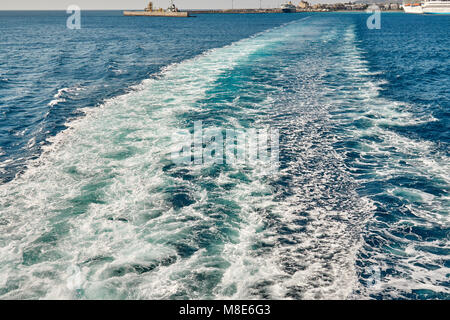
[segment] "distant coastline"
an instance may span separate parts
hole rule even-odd
[[[278,9],[238,9],[208,10],[194,10],[180,9],[181,12],[188,12],[191,14],[250,14],[273,13],[282,13],[282,11]],[[366,12],[367,9],[349,10],[342,9],[338,10],[317,10],[311,9],[313,10],[298,10],[294,13],[318,12],[349,12],[347,13],[356,12]],[[390,10],[381,10],[384,12],[403,12],[402,8],[393,10],[389,9]]]

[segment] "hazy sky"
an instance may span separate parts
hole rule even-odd
[[[103,9],[143,9],[147,4],[149,0],[0,0],[0,10],[66,10],[69,5],[74,4],[78,5],[82,10]],[[180,8],[188,9],[219,8],[231,8],[232,4],[232,0],[175,0],[175,4]],[[260,4],[260,0],[234,0],[234,8],[257,8]],[[269,8],[278,7],[285,0],[261,0],[262,7]],[[166,8],[169,4],[169,0],[153,0],[155,7],[162,7]],[[328,2],[326,3],[339,2],[336,0],[310,0],[309,3]],[[297,4],[301,0],[296,0],[292,2]]]

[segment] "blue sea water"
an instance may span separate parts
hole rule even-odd
[[[0,298],[157,299],[261,298],[284,299],[368,298],[379,299],[450,299],[449,195],[450,187],[449,137],[450,63],[449,47],[450,17],[382,13],[380,30],[366,28],[367,13],[355,13],[228,15],[200,15],[191,19],[123,17],[120,12],[82,12],[82,30],[67,30],[65,12],[0,12],[0,269]],[[257,166],[219,165],[179,166],[170,161],[171,139],[179,129],[189,128],[199,119],[206,125],[244,129],[271,127],[280,131],[280,169],[275,174]]]

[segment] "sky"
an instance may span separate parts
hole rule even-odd
[[[77,5],[83,10],[95,10],[108,9],[112,10],[131,9],[144,9],[150,0],[0,0],[0,10],[66,10],[69,5]],[[260,0],[175,0],[175,4],[182,9],[226,9],[232,7],[232,2],[234,2],[234,8],[259,8],[260,4]],[[280,4],[286,2],[283,0],[261,0],[262,8],[270,8],[279,7]],[[153,0],[154,6],[166,8],[169,4],[169,0]],[[310,3],[316,3],[321,2],[325,3],[342,2],[347,2],[347,0],[309,0]],[[301,0],[296,0],[292,2],[296,4]]]

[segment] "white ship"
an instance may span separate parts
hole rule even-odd
[[[438,0],[440,1],[432,0],[428,1],[426,0],[422,5],[422,9],[424,14],[450,14],[450,0]]]
[[[417,14],[421,14],[423,13],[422,4],[420,3],[403,3],[403,8],[406,14],[407,13]]]
[[[296,6],[291,3],[293,2],[289,1],[289,3],[282,4],[281,7],[282,12],[287,13],[295,13],[296,11]]]

